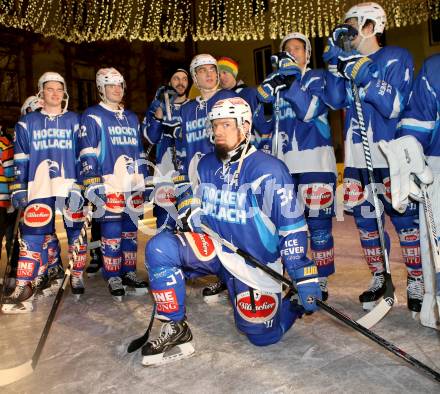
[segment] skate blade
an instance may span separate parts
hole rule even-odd
[[[73,294],[74,302],[76,303],[80,301],[82,294]]]
[[[22,314],[31,313],[33,310],[33,304],[34,303],[25,301],[18,304],[3,304],[1,311],[5,314]]]
[[[225,291],[215,295],[209,296],[201,296],[203,297],[203,301],[207,304],[214,304],[224,302],[228,300],[228,293]]]
[[[162,365],[178,361],[179,360],[191,357],[195,352],[192,342],[189,342],[175,346],[166,352],[155,355],[148,356],[144,356],[142,360],[142,365],[147,367],[156,366]]]
[[[135,288],[127,286],[123,286],[126,293],[126,295],[135,296],[142,296],[148,294],[148,288]]]
[[[417,321],[419,320],[419,316],[420,312],[412,311],[411,310],[411,315],[412,319],[416,320]]]
[[[112,296],[113,300],[119,303],[121,303],[123,300],[123,296]]]

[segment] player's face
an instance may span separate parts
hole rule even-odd
[[[373,32],[374,26],[370,23],[366,23],[362,29],[362,33],[365,37],[369,37]],[[362,38],[360,34],[358,34],[355,39],[351,41],[351,45],[353,49],[357,49],[360,50],[359,46],[361,42]],[[345,23],[350,25],[356,29],[358,31],[359,31],[359,27],[357,18],[350,18],[345,21]]]
[[[296,39],[291,39],[286,42],[286,43],[284,47],[284,50],[296,59],[296,62],[301,66],[299,67],[304,68],[306,65],[306,53],[305,44],[302,40]]]
[[[188,87],[188,79],[187,75],[183,72],[176,72],[172,77],[170,81],[170,85],[176,90],[179,96],[180,96],[184,95]]]
[[[61,106],[62,101],[64,96],[64,88],[62,83],[55,81],[49,81],[44,84],[43,89],[43,99],[46,106],[52,107],[56,107]]]
[[[121,103],[123,96],[124,92],[123,88],[121,84],[113,84],[111,85],[105,85],[105,94],[106,98],[110,103],[119,104]]]
[[[228,90],[233,88],[236,84],[236,80],[234,76],[230,73],[226,71],[220,71],[219,75],[220,77],[220,84],[221,88],[226,89]]]
[[[215,119],[212,124],[215,141],[215,148],[223,151],[228,152],[234,149],[244,138],[243,134],[240,131],[237,126],[237,121],[233,118],[226,118],[222,119]]]
[[[210,90],[215,88],[217,84],[217,80],[218,76],[217,73],[217,69],[215,65],[203,65],[196,68],[196,75],[198,84],[200,89]]]

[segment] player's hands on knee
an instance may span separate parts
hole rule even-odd
[[[296,77],[291,76],[283,75],[277,72],[270,74],[257,88],[257,96],[258,100],[264,103],[271,103],[275,101],[276,95],[278,92],[289,87]]]
[[[312,260],[307,259],[301,263],[296,262],[293,267],[287,267],[290,277],[296,281],[299,300],[306,312],[312,313],[316,311],[317,309],[316,299],[322,299],[322,293],[319,284],[318,273],[316,265]]]
[[[199,198],[192,196],[188,196],[179,201],[178,208],[178,216],[177,225],[180,230],[184,232],[191,232],[202,233],[203,231],[201,228],[201,221],[203,214],[201,207],[201,202]]]
[[[85,198],[92,203],[97,207],[101,207],[105,205],[107,201],[105,190],[105,187],[102,181],[102,178],[98,176],[99,177],[88,178],[83,181],[83,184],[85,188]]]
[[[13,206],[17,209],[25,209],[28,204],[28,194],[26,185],[15,183],[10,186],[11,196],[11,202]]]

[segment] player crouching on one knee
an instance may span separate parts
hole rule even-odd
[[[260,346],[276,343],[304,311],[312,312],[316,310],[315,298],[321,298],[316,265],[306,257],[307,249],[307,228],[302,211],[297,203],[288,169],[282,162],[260,151],[249,145],[249,133],[252,123],[252,115],[249,105],[239,97],[219,100],[209,113],[216,151],[203,157],[197,168],[197,184],[193,191],[187,184],[177,188],[180,233],[163,232],[150,239],[146,249],[146,262],[150,277],[152,293],[155,299],[158,317],[164,321],[159,337],[148,342],[142,349],[144,365],[158,364],[189,356],[195,351],[191,343],[192,335],[186,319],[184,278],[216,273],[227,285],[237,328],[245,334],[251,343]],[[209,227],[236,246],[281,273],[284,267],[297,285],[298,297],[302,307],[288,297],[282,297],[280,284],[241,258],[201,233],[200,220]]]

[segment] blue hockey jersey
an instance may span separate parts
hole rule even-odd
[[[215,103],[220,100],[227,98],[231,98],[237,96],[234,92],[227,90],[219,90],[209,99],[205,101],[200,96],[195,99],[191,100],[182,106],[180,110],[180,115],[182,130],[182,138],[176,141],[177,158],[179,171],[183,174],[189,174],[192,168],[196,169],[197,161],[204,155],[214,151],[214,145],[210,142],[211,124],[208,118],[208,114]]]
[[[56,116],[50,116],[42,112],[31,112],[21,117],[15,127],[14,162],[16,177],[14,183],[28,190],[28,200],[31,201],[38,198],[58,197],[66,197],[73,184],[77,179],[78,172],[77,149],[77,142],[79,127],[79,115],[69,111]]]
[[[145,156],[143,149],[138,118],[134,113],[126,109],[118,111],[111,110],[105,104],[101,103],[87,109],[82,115],[78,143],[80,155],[82,178],[102,177],[105,184],[106,193],[119,192],[142,191],[145,187],[145,179],[148,175]]]
[[[198,166],[198,173],[200,184],[196,194],[201,198],[204,215],[203,221],[222,237],[276,270],[282,272],[280,256],[287,243],[292,247],[292,255],[295,255],[296,263],[306,258],[307,246],[306,223],[304,219],[302,206],[296,199],[291,177],[285,165],[277,159],[251,147],[248,151],[244,159],[238,181],[234,182],[234,174],[238,166],[238,161],[222,163],[213,152],[203,157]],[[250,286],[266,291],[279,291],[279,284],[257,269],[240,260],[241,258],[216,244],[216,251],[223,265],[235,276]]]
[[[440,72],[440,54],[436,54],[426,59],[414,83],[409,103],[404,112],[399,128],[399,135],[412,135],[416,137],[422,145],[429,165],[435,173],[440,173]]]
[[[368,56],[374,63],[378,70],[373,73],[373,79],[366,87],[359,89],[367,134],[369,139],[373,164],[375,168],[386,168],[388,165],[385,157],[378,147],[378,141],[383,140],[389,141],[396,137],[397,125],[401,117],[404,108],[408,101],[413,79],[413,61],[409,52],[405,49],[392,46],[386,46]],[[347,108],[344,131],[345,147],[345,167],[366,168],[366,164],[362,145],[360,132],[350,82],[344,78],[337,78],[327,71],[326,75],[325,102],[334,109]]]

